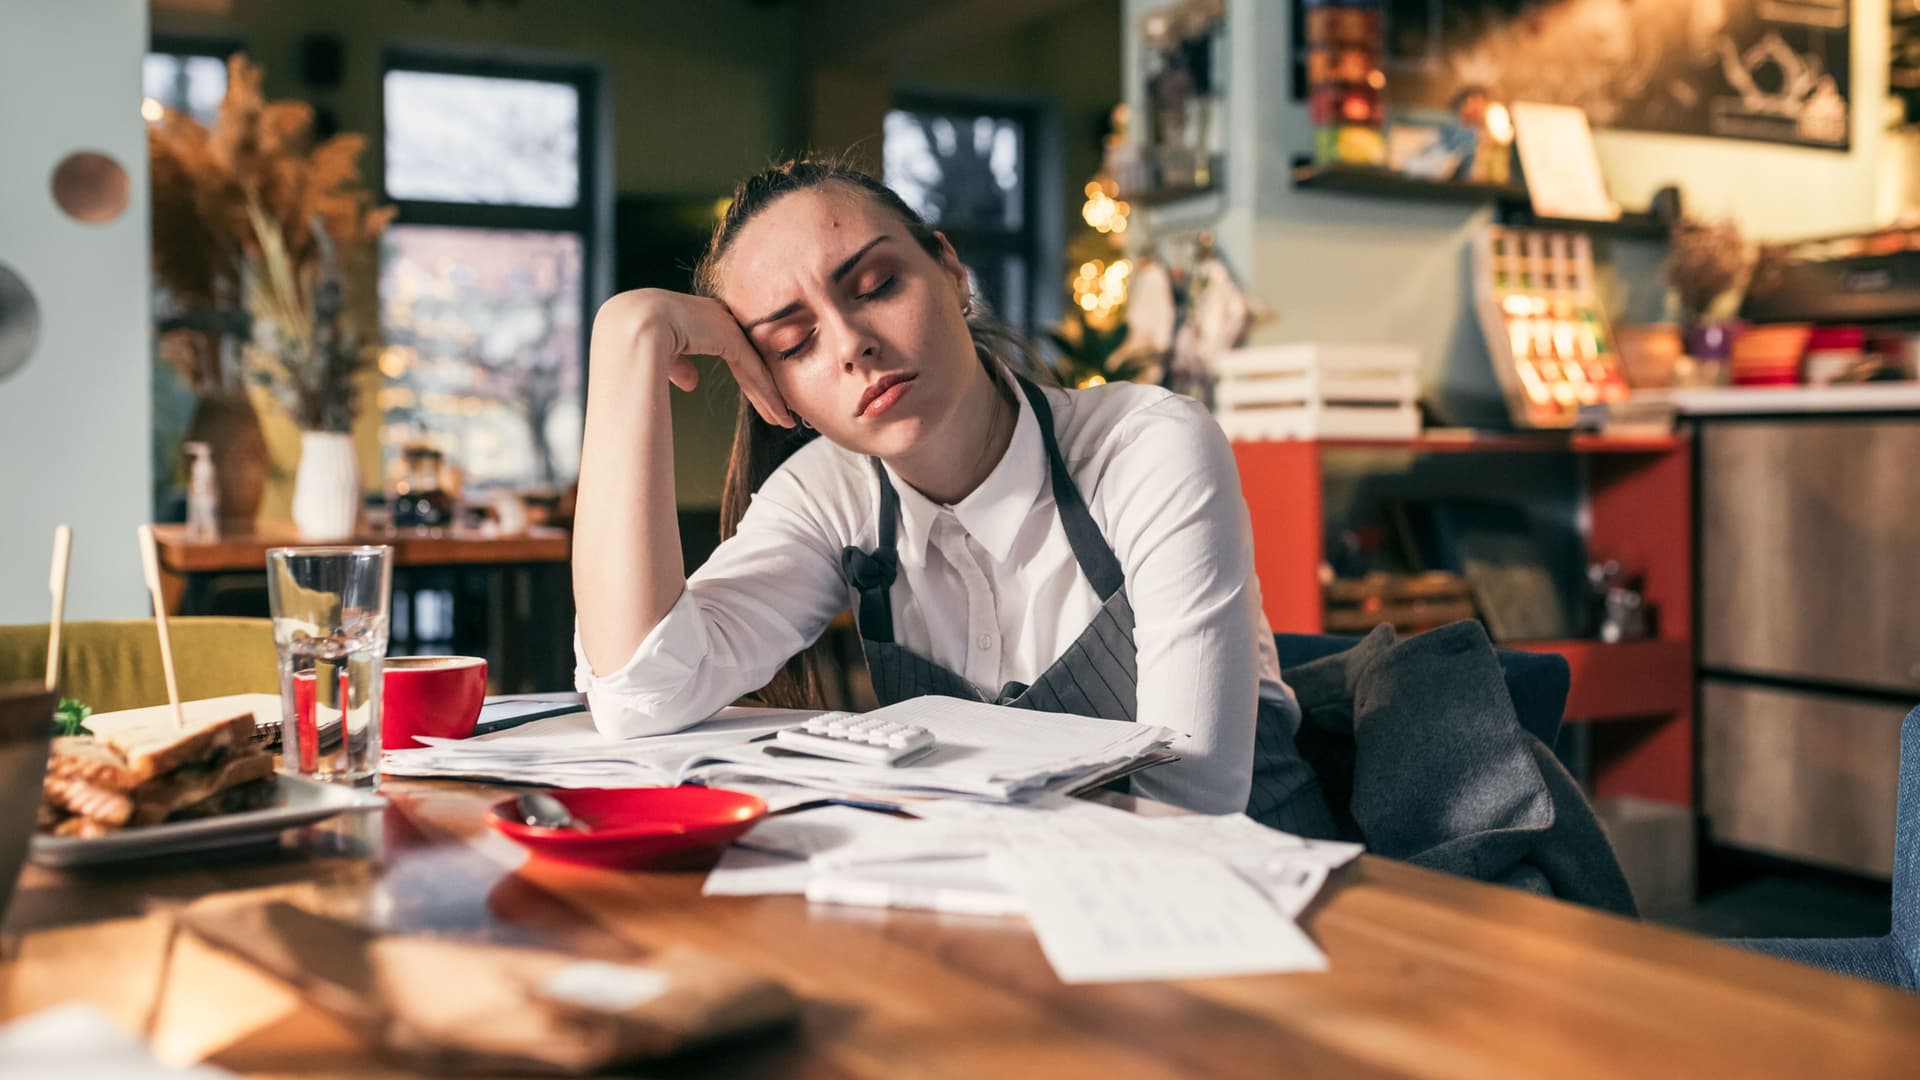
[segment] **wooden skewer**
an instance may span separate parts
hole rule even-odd
[[[56,689],[60,671],[61,639],[71,546],[72,531],[68,525],[60,524],[54,531],[53,559],[49,581],[51,609],[45,680],[45,688],[49,693]]]
[[[176,728],[185,728],[185,720],[176,679],[165,606],[160,580],[155,536],[151,525],[142,524],[138,527],[144,576],[153,606],[160,647],[166,686]]]

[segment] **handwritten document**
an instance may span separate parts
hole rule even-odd
[[[1263,891],[1216,858],[1165,851],[1081,850],[1023,845],[992,854],[993,869],[1026,900],[1026,915],[1057,975],[1068,984],[1326,970],[1325,956]]]

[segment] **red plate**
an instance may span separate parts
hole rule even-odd
[[[487,821],[497,831],[526,847],[539,856],[565,862],[615,869],[666,869],[696,864],[720,851],[768,813],[765,801],[751,794],[696,786],[668,788],[581,789],[549,791],[586,827],[585,831],[529,826],[514,816],[513,798],[491,806]]]

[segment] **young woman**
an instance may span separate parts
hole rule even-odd
[[[596,316],[574,551],[579,681],[602,733],[625,738],[681,730],[756,689],[775,704],[808,705],[790,659],[807,649],[841,610],[854,609],[868,667],[882,703],[933,693],[1170,727],[1182,760],[1136,776],[1136,792],[1204,812],[1242,811],[1289,831],[1332,834],[1319,788],[1292,745],[1299,711],[1281,677],[1252,568],[1250,527],[1226,439],[1199,404],[1157,388],[1122,383],[1069,393],[1019,376],[1020,351],[975,310],[965,270],[946,239],[873,178],[829,163],[800,159],[742,182],[696,273],[697,297],[649,289],[613,297]],[[694,355],[722,358],[743,391],[716,552],[690,579],[683,576],[674,491],[668,385],[695,386]]]

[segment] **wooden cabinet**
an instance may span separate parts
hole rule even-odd
[[[1710,837],[1720,843],[1864,874],[1890,876],[1892,870],[1900,730],[1905,708],[1801,691],[1709,681],[1702,688],[1702,804]]]
[[[1713,420],[1701,423],[1702,665],[1711,669],[1909,694],[1920,701],[1920,419],[1794,420]]]

